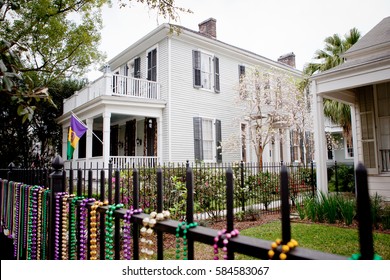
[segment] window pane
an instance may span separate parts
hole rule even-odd
[[[212,57],[209,55],[202,53],[201,56],[201,69],[202,87],[206,89],[211,89],[212,69]]]
[[[378,106],[378,116],[381,117],[386,116],[390,116],[390,83],[385,83],[377,86]]]
[[[213,121],[210,119],[203,119],[202,122],[202,126],[203,146],[203,150],[204,160],[210,161],[214,160],[213,155],[213,146],[214,148],[213,141],[214,141],[213,136]]]
[[[383,117],[379,119],[380,129],[380,138],[381,144],[380,142],[381,149],[390,149],[390,117]]]
[[[363,150],[364,164],[366,167],[367,168],[376,168],[375,159],[374,143],[372,142],[363,142]]]
[[[361,114],[361,122],[362,136],[362,140],[365,140],[374,139],[373,119],[373,113],[369,112],[371,113]]]

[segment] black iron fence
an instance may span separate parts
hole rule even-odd
[[[291,190],[289,186],[291,179],[287,166],[281,165],[279,178],[282,224],[280,246],[274,246],[271,241],[241,236],[234,236],[234,199],[235,173],[232,167],[228,167],[225,173],[225,190],[226,230],[222,232],[198,225],[194,222],[195,214],[195,171],[190,165],[185,168],[185,188],[186,192],[184,221],[156,217],[157,221],[151,222],[152,214],[139,213],[141,198],[140,194],[142,182],[139,169],[132,170],[132,204],[128,210],[120,202],[120,170],[115,170],[113,174],[114,182],[114,191],[105,193],[105,171],[101,170],[99,198],[94,198],[89,184],[87,195],[83,194],[83,187],[79,178],[75,194],[71,183],[66,191],[65,173],[62,169],[62,159],[58,157],[53,162],[53,169],[48,178],[49,188],[30,186],[1,179],[1,215],[2,231],[14,239],[14,253],[16,258],[40,259],[113,259],[130,258],[129,250],[131,246],[131,259],[141,259],[145,254],[145,247],[148,243],[149,229],[156,232],[157,244],[157,259],[164,259],[164,234],[174,234],[179,244],[181,238],[185,243],[185,259],[194,259],[194,242],[196,241],[214,246],[215,251],[222,247],[226,255],[226,259],[234,259],[234,254],[239,253],[262,259],[268,259],[271,247],[276,255],[281,257],[286,245],[292,249],[288,252],[288,259],[345,259],[347,257],[291,246],[290,214]],[[355,172],[358,179],[357,213],[359,220],[359,234],[361,259],[374,259],[372,232],[372,217],[370,213],[370,199],[368,193],[367,172],[361,164]],[[156,173],[157,194],[156,199],[156,213],[162,213],[166,206],[164,202],[164,180],[163,171],[160,167]],[[108,205],[102,205],[105,200]]]
[[[186,190],[185,185],[187,168],[192,167],[194,179],[194,211],[198,219],[208,219],[221,220],[226,218],[226,170],[230,168],[233,173],[234,180],[233,197],[234,213],[242,216],[248,213],[256,214],[271,213],[280,211],[280,172],[282,164],[286,167],[290,175],[289,179],[290,195],[291,202],[293,207],[307,195],[314,195],[316,191],[315,178],[315,168],[313,163],[308,166],[299,164],[279,163],[265,163],[260,167],[256,164],[250,163],[222,164],[212,164],[196,163],[190,165],[188,162],[184,164],[165,164],[160,167],[138,167],[140,186],[140,205],[145,212],[149,213],[151,209],[156,209],[157,183],[157,169],[162,171],[164,194],[163,200],[166,208],[171,210],[175,218],[185,215],[185,204]],[[113,197],[117,195],[114,185],[119,183],[119,202],[128,208],[133,204],[132,197],[134,168],[114,169],[111,163],[106,168],[97,166],[87,165],[72,167],[64,171],[65,190],[72,194],[76,188],[81,188],[81,195],[97,198],[101,197],[103,193],[110,205],[113,201]],[[25,182],[32,185],[36,184],[46,186],[51,172],[49,169],[16,169],[10,163],[10,168],[6,170],[0,170],[0,177],[19,182]],[[119,177],[116,177],[115,172],[119,172]]]

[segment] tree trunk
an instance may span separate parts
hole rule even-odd
[[[259,169],[263,167],[263,147],[260,143],[259,145],[258,152],[259,150],[258,159]]]

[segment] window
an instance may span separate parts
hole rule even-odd
[[[193,118],[194,134],[194,148],[195,160],[200,161],[215,162],[213,161],[222,162],[221,137],[222,139],[221,130],[221,121],[207,118],[195,117]]]
[[[136,78],[141,78],[141,58],[139,57],[135,59],[134,60],[133,77]]]
[[[209,90],[213,90],[218,93],[220,90],[220,81],[219,62],[219,58],[199,51],[193,50],[193,86],[196,88],[201,88]]]
[[[157,81],[157,49],[153,49],[152,51],[148,52],[147,59],[147,80],[152,81]]]
[[[290,132],[291,142],[291,162],[298,161],[300,161],[299,151],[300,149],[300,140],[299,133],[296,131],[292,131]]]
[[[373,90],[372,86],[367,86],[358,89],[358,96],[360,108],[361,134],[362,143],[363,151],[363,160],[364,164],[368,170],[367,171],[371,173],[376,171],[377,163],[376,165],[377,158],[376,160],[375,134],[374,111],[374,105]]]
[[[242,80],[245,76],[245,66],[243,65],[239,65],[239,81],[241,82]]]
[[[245,162],[247,161],[246,156],[247,151],[246,146],[247,139],[246,137],[246,133],[247,127],[246,129],[246,124],[242,123],[241,126],[241,159],[244,163]]]
[[[353,144],[352,138],[349,144],[349,142],[345,137],[345,145],[346,159],[350,159],[354,157],[354,153]]]
[[[245,82],[244,84],[245,72],[245,67],[244,65],[240,65],[238,66],[239,82],[239,90],[240,98],[242,99],[246,99],[248,96],[248,92],[246,86]]]

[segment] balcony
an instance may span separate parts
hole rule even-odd
[[[64,114],[71,111],[80,106],[98,97],[106,95],[107,96],[120,96],[148,100],[160,100],[160,84],[156,82],[147,80],[114,74],[115,75],[106,74],[105,75],[89,84],[84,88],[77,92],[69,98],[64,100],[63,108],[64,110]]]

